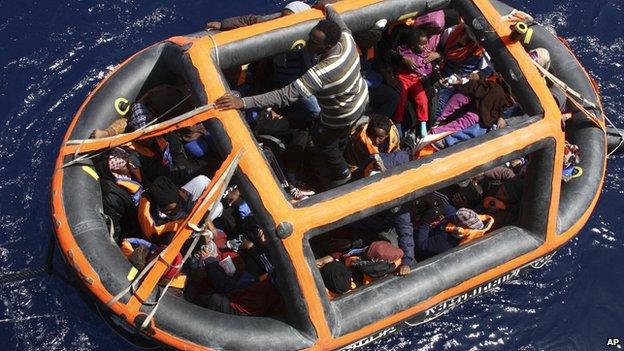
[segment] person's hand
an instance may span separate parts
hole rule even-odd
[[[410,70],[411,70],[415,71],[418,67],[415,62],[414,62],[408,58],[407,57],[403,57],[403,60],[404,64],[408,66]]]
[[[327,4],[332,4],[338,1],[339,0],[318,0],[317,2],[312,5],[312,8],[320,9],[323,10]]]
[[[90,134],[90,139],[97,139],[102,138],[109,137],[109,134],[106,130],[96,129]]]
[[[466,77],[470,80],[478,80],[480,79],[480,75],[476,72],[472,72]]]
[[[419,133],[421,138],[425,138],[426,137],[428,133],[427,132],[427,124],[425,121],[421,121],[419,124]]]
[[[242,99],[233,95],[229,94],[225,94],[214,102],[215,108],[221,110],[242,109],[244,108],[244,104]]]
[[[398,276],[403,276],[408,275],[411,271],[411,270],[410,266],[406,265],[401,265],[398,270],[396,274]]]
[[[206,25],[206,29],[209,30],[213,29],[218,30],[220,30],[222,25],[221,22],[217,21],[212,21],[214,22],[208,22]]]
[[[507,123],[504,118],[500,117],[497,122],[497,126],[499,129],[507,127]]]
[[[334,261],[334,259],[333,257],[328,255],[316,260],[316,266],[319,268],[323,267],[325,265]]]
[[[428,53],[424,61],[426,63],[430,63],[437,60],[441,58],[441,55],[437,52],[433,51]]]

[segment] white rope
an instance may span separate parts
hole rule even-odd
[[[216,66],[219,67],[220,65],[219,49],[218,45],[216,41],[212,35],[208,35],[208,36],[211,40],[212,41],[215,52]]]
[[[616,127],[612,121],[605,115],[604,117],[608,124],[614,128],[617,132],[620,137],[620,141],[616,147],[609,153],[608,152],[607,157],[609,157],[613,155],[616,151],[620,149],[624,143],[624,133],[620,129]]]

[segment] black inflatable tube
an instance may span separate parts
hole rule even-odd
[[[445,262],[451,257],[458,262],[471,262],[471,270],[465,271],[462,264],[457,264],[458,269],[442,265],[435,271],[445,278],[439,289],[421,289],[431,283],[423,281],[431,272],[425,269],[426,274],[413,279],[388,279],[392,282],[384,285],[375,284],[374,288],[369,289],[363,288],[350,293],[346,298],[357,303],[349,304],[338,304],[339,298],[332,302],[324,295],[323,304],[328,320],[336,322],[329,324],[334,336],[340,336],[403,310],[408,307],[423,301],[446,289],[453,287],[452,283],[461,282],[497,266],[488,260],[494,259],[498,265],[535,249],[543,243],[546,237],[547,216],[549,211],[552,177],[542,175],[549,174],[554,164],[554,139],[545,139],[539,142],[498,159],[476,167],[451,179],[423,188],[387,203],[354,214],[334,223],[310,231],[305,235],[303,246],[309,264],[314,268],[315,258],[309,244],[309,239],[315,236],[383,211],[476,175],[513,159],[530,154],[533,166],[529,167],[528,174],[533,175],[542,174],[534,181],[527,181],[521,210],[520,227],[506,227],[485,237],[490,238],[502,233],[507,233],[496,239],[498,244],[491,246],[481,246],[468,252],[469,257],[457,258],[457,251],[450,250],[431,259],[435,262]],[[318,269],[312,269],[317,287],[322,292],[325,288]],[[357,304],[365,306],[369,304],[383,305],[383,310],[357,308]],[[394,296],[398,293],[409,295],[400,299],[387,297]],[[420,268],[423,263],[417,263],[415,270],[421,272]],[[473,262],[480,262],[474,267]],[[374,293],[366,292],[373,289]],[[383,300],[380,296],[387,296]]]
[[[316,24],[317,20],[297,24],[286,28],[282,28],[253,36],[249,38],[219,46],[218,51],[218,60],[215,60],[223,69],[252,62],[264,58],[273,56],[281,52],[288,51],[296,40],[302,39],[307,40],[309,32]],[[394,0],[381,2],[346,12],[342,17],[351,30],[355,32],[370,28],[379,19],[383,18],[393,21],[405,14],[416,12],[420,13],[445,8],[451,0]]]
[[[609,154],[620,155],[624,153],[624,140],[622,137],[624,131],[614,127],[609,127],[607,130],[607,149]]]
[[[597,127],[581,112],[576,112],[571,119],[566,122],[566,139],[570,142],[579,146],[582,157],[579,165],[584,171],[582,176],[562,185],[557,228],[559,233],[563,233],[576,224],[583,214],[587,211],[596,195],[600,191],[606,160],[604,156],[606,153],[605,134]],[[598,100],[589,80],[575,58],[560,41],[541,25],[537,25],[530,27],[535,31],[529,45],[525,45],[527,50],[541,47],[549,50],[551,58],[551,72],[587,99],[596,104]],[[491,1],[502,15],[508,13],[513,9],[507,5],[497,1]],[[574,106],[568,103],[568,108],[575,110]],[[600,116],[601,111],[594,111]]]
[[[195,305],[167,293],[155,316],[157,326],[168,332],[185,338],[191,342],[219,349],[226,346],[230,349],[299,349],[312,346],[314,331],[306,314],[295,308],[294,324],[307,331],[305,336],[286,323],[272,318],[233,316],[220,315],[220,318],[213,318],[215,312]],[[63,177],[63,203],[73,235],[80,249],[85,255],[104,286],[113,295],[127,287],[129,283],[126,278],[131,266],[114,242],[108,238],[108,230],[101,214],[102,198],[98,181],[82,169],[82,164],[65,167]],[[72,138],[86,138],[95,127],[105,127],[117,118],[112,102],[119,96],[124,96],[131,101],[157,84],[167,81],[165,77],[171,74],[185,75],[189,79],[193,74],[193,70],[185,71],[178,69],[175,73],[167,62],[173,58],[162,56],[168,52],[178,50],[179,57],[184,57],[175,44],[165,42],[146,49],[117,71],[93,96],[82,113],[72,133]],[[231,338],[232,330],[250,336],[265,332],[264,344],[260,345],[250,338]],[[265,228],[276,228],[267,222],[267,216],[262,216],[266,211],[258,208],[259,201],[251,201],[250,205],[259,216],[260,221]],[[283,247],[282,254],[274,254],[282,266],[294,273],[291,262],[284,262]],[[130,295],[125,295],[120,302],[127,302]],[[85,166],[92,166],[92,162],[86,161]],[[302,295],[299,289],[295,294]],[[71,160],[69,155],[64,161]],[[193,85],[192,77],[189,84]],[[290,284],[280,284],[290,287]],[[247,189],[246,193],[253,194]]]

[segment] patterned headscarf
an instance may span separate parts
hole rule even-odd
[[[149,122],[154,118],[151,113],[145,105],[141,103],[134,103],[131,107],[130,114],[128,118],[128,121],[126,129],[130,132],[135,131],[145,126]]]
[[[109,152],[108,160],[108,164],[109,168],[112,172],[118,171],[124,169],[130,161],[129,158],[129,154],[123,149],[119,147],[116,147]]]

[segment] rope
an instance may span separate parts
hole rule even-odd
[[[87,153],[81,156],[77,156],[79,152],[81,147],[88,139],[83,139],[80,143],[74,155],[74,159],[62,165],[61,168],[67,167],[83,161],[92,159],[105,153],[109,150],[107,149],[103,150],[96,153]],[[153,120],[148,123],[144,126],[138,128],[135,132],[144,130],[158,121],[175,109],[191,97],[191,94],[187,95],[172,107],[167,110]]]
[[[554,84],[558,86],[563,89],[570,101],[597,126],[606,133],[605,129],[600,122],[598,117],[594,114],[590,112],[581,104],[575,99],[580,99],[583,104],[588,106],[593,109],[598,109],[597,105],[583,97],[581,94],[571,88],[564,82],[555,76],[543,67],[536,62],[532,60],[530,60],[537,69],[547,78]]]
[[[33,278],[42,273],[47,272],[47,267],[38,267],[34,268],[30,268],[19,271],[6,274],[0,277],[0,284],[12,283],[29,279]]]
[[[620,141],[616,147],[609,153],[608,152],[607,157],[611,156],[617,151],[624,145],[624,133],[620,129],[616,127],[610,119],[605,115],[604,117],[605,119],[609,124],[611,126],[615,129],[620,137]]]
[[[94,305],[97,312],[99,316],[111,330],[112,330],[120,337],[129,344],[134,347],[139,349],[148,350],[154,350],[161,349],[161,347],[160,346],[148,347],[138,345],[130,340],[109,323],[107,319],[103,316],[100,308],[98,304],[96,302]]]
[[[215,62],[217,67],[221,66],[220,65],[219,49],[218,45],[216,41],[212,35],[208,35],[208,36],[211,40],[212,41],[215,52]]]

